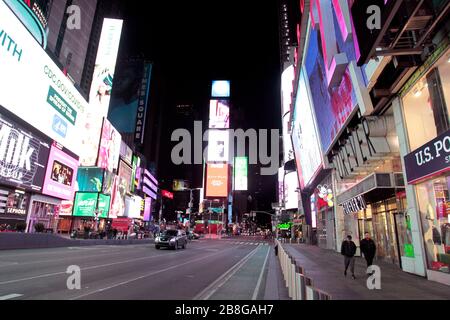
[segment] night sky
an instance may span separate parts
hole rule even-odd
[[[165,79],[152,79],[152,81],[163,81],[163,87],[160,92],[164,106],[164,128],[162,136],[163,155],[160,159],[159,178],[169,180],[188,171],[192,172],[194,188],[200,183],[201,168],[191,166],[175,168],[170,164],[170,152],[175,143],[170,143],[170,136],[174,127],[192,127],[193,124],[171,119],[177,103],[193,103],[196,110],[196,117],[206,121],[210,91],[210,82],[214,79],[228,79],[232,81],[232,126],[242,128],[268,129],[281,127],[280,110],[280,52],[278,38],[278,8],[276,0],[254,1],[255,0],[199,1],[130,1],[126,10],[121,56],[142,54],[157,66]],[[255,176],[249,180],[251,192],[260,192],[270,203],[276,201],[276,177],[261,178]],[[257,171],[255,167],[250,171]]]

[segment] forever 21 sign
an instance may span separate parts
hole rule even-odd
[[[405,157],[405,163],[408,182],[410,184],[414,184],[424,179],[450,170],[450,130],[443,134]]]

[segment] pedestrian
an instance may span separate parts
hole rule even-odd
[[[341,253],[344,257],[345,265],[345,269],[344,276],[347,276],[347,273],[349,266],[352,273],[352,277],[355,281],[356,278],[355,273],[355,256],[357,248],[355,244],[352,240],[352,236],[349,235],[346,240],[343,241],[341,248]]]
[[[361,240],[360,244],[361,250],[367,263],[367,267],[369,267],[373,265],[373,261],[375,257],[376,251],[376,245],[374,241],[371,238],[370,234],[367,231],[365,234],[365,239]]]

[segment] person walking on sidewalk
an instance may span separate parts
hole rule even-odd
[[[361,250],[361,251],[364,255],[364,257],[367,262],[367,266],[368,268],[373,265],[373,261],[375,257],[376,251],[376,245],[374,241],[371,238],[370,234],[368,233],[369,232],[365,233],[365,239],[361,240],[360,244]]]
[[[349,266],[352,273],[352,277],[355,281],[356,278],[355,273],[355,256],[357,248],[355,243],[352,240],[352,236],[349,235],[346,240],[343,241],[341,248],[341,254],[344,256],[345,260],[345,270],[344,275],[347,276],[347,273]]]

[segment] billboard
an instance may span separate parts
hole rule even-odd
[[[109,213],[111,201],[111,196],[102,194],[99,194],[98,199],[98,213],[100,218],[107,218]]]
[[[126,187],[126,183],[124,179],[118,176],[115,176],[112,190],[111,199],[111,206],[110,211],[109,218],[116,218],[125,214],[125,207]]]
[[[66,149],[59,147],[55,142],[51,148],[48,162],[46,175],[42,192],[43,194],[55,197],[64,200],[73,200],[75,191],[76,180],[77,176],[79,161],[77,157]]]
[[[123,20],[105,18],[103,22],[103,26],[100,38],[97,54],[93,78],[90,93],[90,97],[89,101],[96,114],[102,117],[107,117],[109,109],[110,101],[115,69],[122,31]]]
[[[319,30],[310,28],[309,37],[309,43],[305,59],[305,67],[310,87],[312,99],[317,121],[317,125],[320,135],[322,148],[325,153],[327,153],[337,137],[339,136],[342,131],[344,126],[358,105],[356,94],[353,85],[349,68],[345,71],[340,82],[336,87],[328,86],[327,73],[324,61],[324,55],[321,48],[321,36]],[[344,42],[339,32],[337,32],[336,39],[339,52],[346,52],[348,60],[354,60],[355,54],[353,44]]]
[[[248,189],[248,157],[237,157],[235,158],[234,167],[234,190],[237,191],[247,191]]]
[[[98,193],[89,193],[77,192],[75,196],[74,204],[73,209],[73,217],[95,217],[96,213],[98,197]]]
[[[206,187],[206,197],[227,198],[228,196],[228,182],[229,178],[228,165],[224,164],[207,164]]]
[[[105,172],[104,175],[103,184],[102,193],[106,195],[111,195],[112,193],[113,188],[114,184],[114,180],[116,176],[116,174],[109,172]]]
[[[211,97],[216,98],[229,98],[231,93],[231,88],[230,81],[216,80],[218,81],[213,81],[212,86],[212,90]]]
[[[299,196],[298,189],[299,185],[298,178],[296,172],[292,172],[290,173],[286,173],[285,178],[284,176],[285,209],[287,210],[298,209],[299,203]]]
[[[119,133],[105,117],[103,123],[99,148],[98,154],[97,167],[103,168],[110,172],[112,172],[118,168],[118,164],[120,155],[121,143],[121,136]]]
[[[78,169],[77,178],[77,182],[78,186],[77,191],[82,192],[102,192],[103,185],[104,179],[104,170],[100,168],[94,167],[82,167]]]
[[[230,129],[230,102],[227,100],[210,100],[210,109],[209,128],[214,129]]]
[[[120,62],[115,73],[108,118],[117,130],[122,133],[130,133],[134,132],[134,127],[136,120],[136,116],[138,105],[138,99],[144,68],[144,61],[141,59],[128,59],[128,60]]]
[[[62,73],[60,69],[52,60],[15,15],[8,7],[4,1],[0,1],[0,29],[2,33],[0,51],[0,86],[1,90],[0,99],[0,105],[13,113],[55,141],[69,148],[76,154],[80,156],[84,153],[83,139],[80,139],[84,129],[86,120],[85,111],[89,109],[89,105],[67,77]]]
[[[123,141],[121,141],[120,153],[120,157],[129,165],[132,165],[133,157],[133,152],[131,148]]]
[[[208,162],[228,162],[229,158],[229,132],[226,130],[209,130],[208,147]]]
[[[86,119],[82,134],[82,141],[84,148],[84,153],[80,160],[82,166],[96,166],[98,161],[99,141],[98,137],[101,135],[103,118],[107,117],[109,108],[111,91],[117,55],[123,21],[112,19],[104,19],[104,22],[99,45],[90,94],[89,102],[90,106],[86,113]]]
[[[297,167],[298,177],[302,189],[308,186],[316,174],[322,166],[322,153],[320,147],[315,125],[315,120],[309,95],[307,85],[304,69],[302,69],[300,76],[293,118],[292,139]]]
[[[62,203],[61,204],[59,208],[59,216],[72,216],[73,208],[74,203],[73,200],[69,201],[64,200],[60,202]]]
[[[147,197],[145,198],[144,213],[144,219],[143,217],[144,222],[150,222],[152,219],[152,199],[151,197]]]
[[[131,186],[134,181],[132,173],[132,168],[125,163],[124,161],[120,160],[118,175],[124,180],[126,190],[129,194],[131,191]]]
[[[141,206],[142,198],[138,196],[132,196],[128,197],[128,195],[125,199],[125,216],[129,218],[133,218],[137,219],[141,217]]]
[[[20,125],[2,113],[0,113],[0,182],[13,187],[23,188],[32,191],[41,192],[46,172],[45,169],[48,161],[50,150],[50,140],[37,135],[24,126]]]
[[[177,192],[179,191],[183,191],[187,189],[189,189],[189,182],[185,180],[173,180],[173,191]]]

